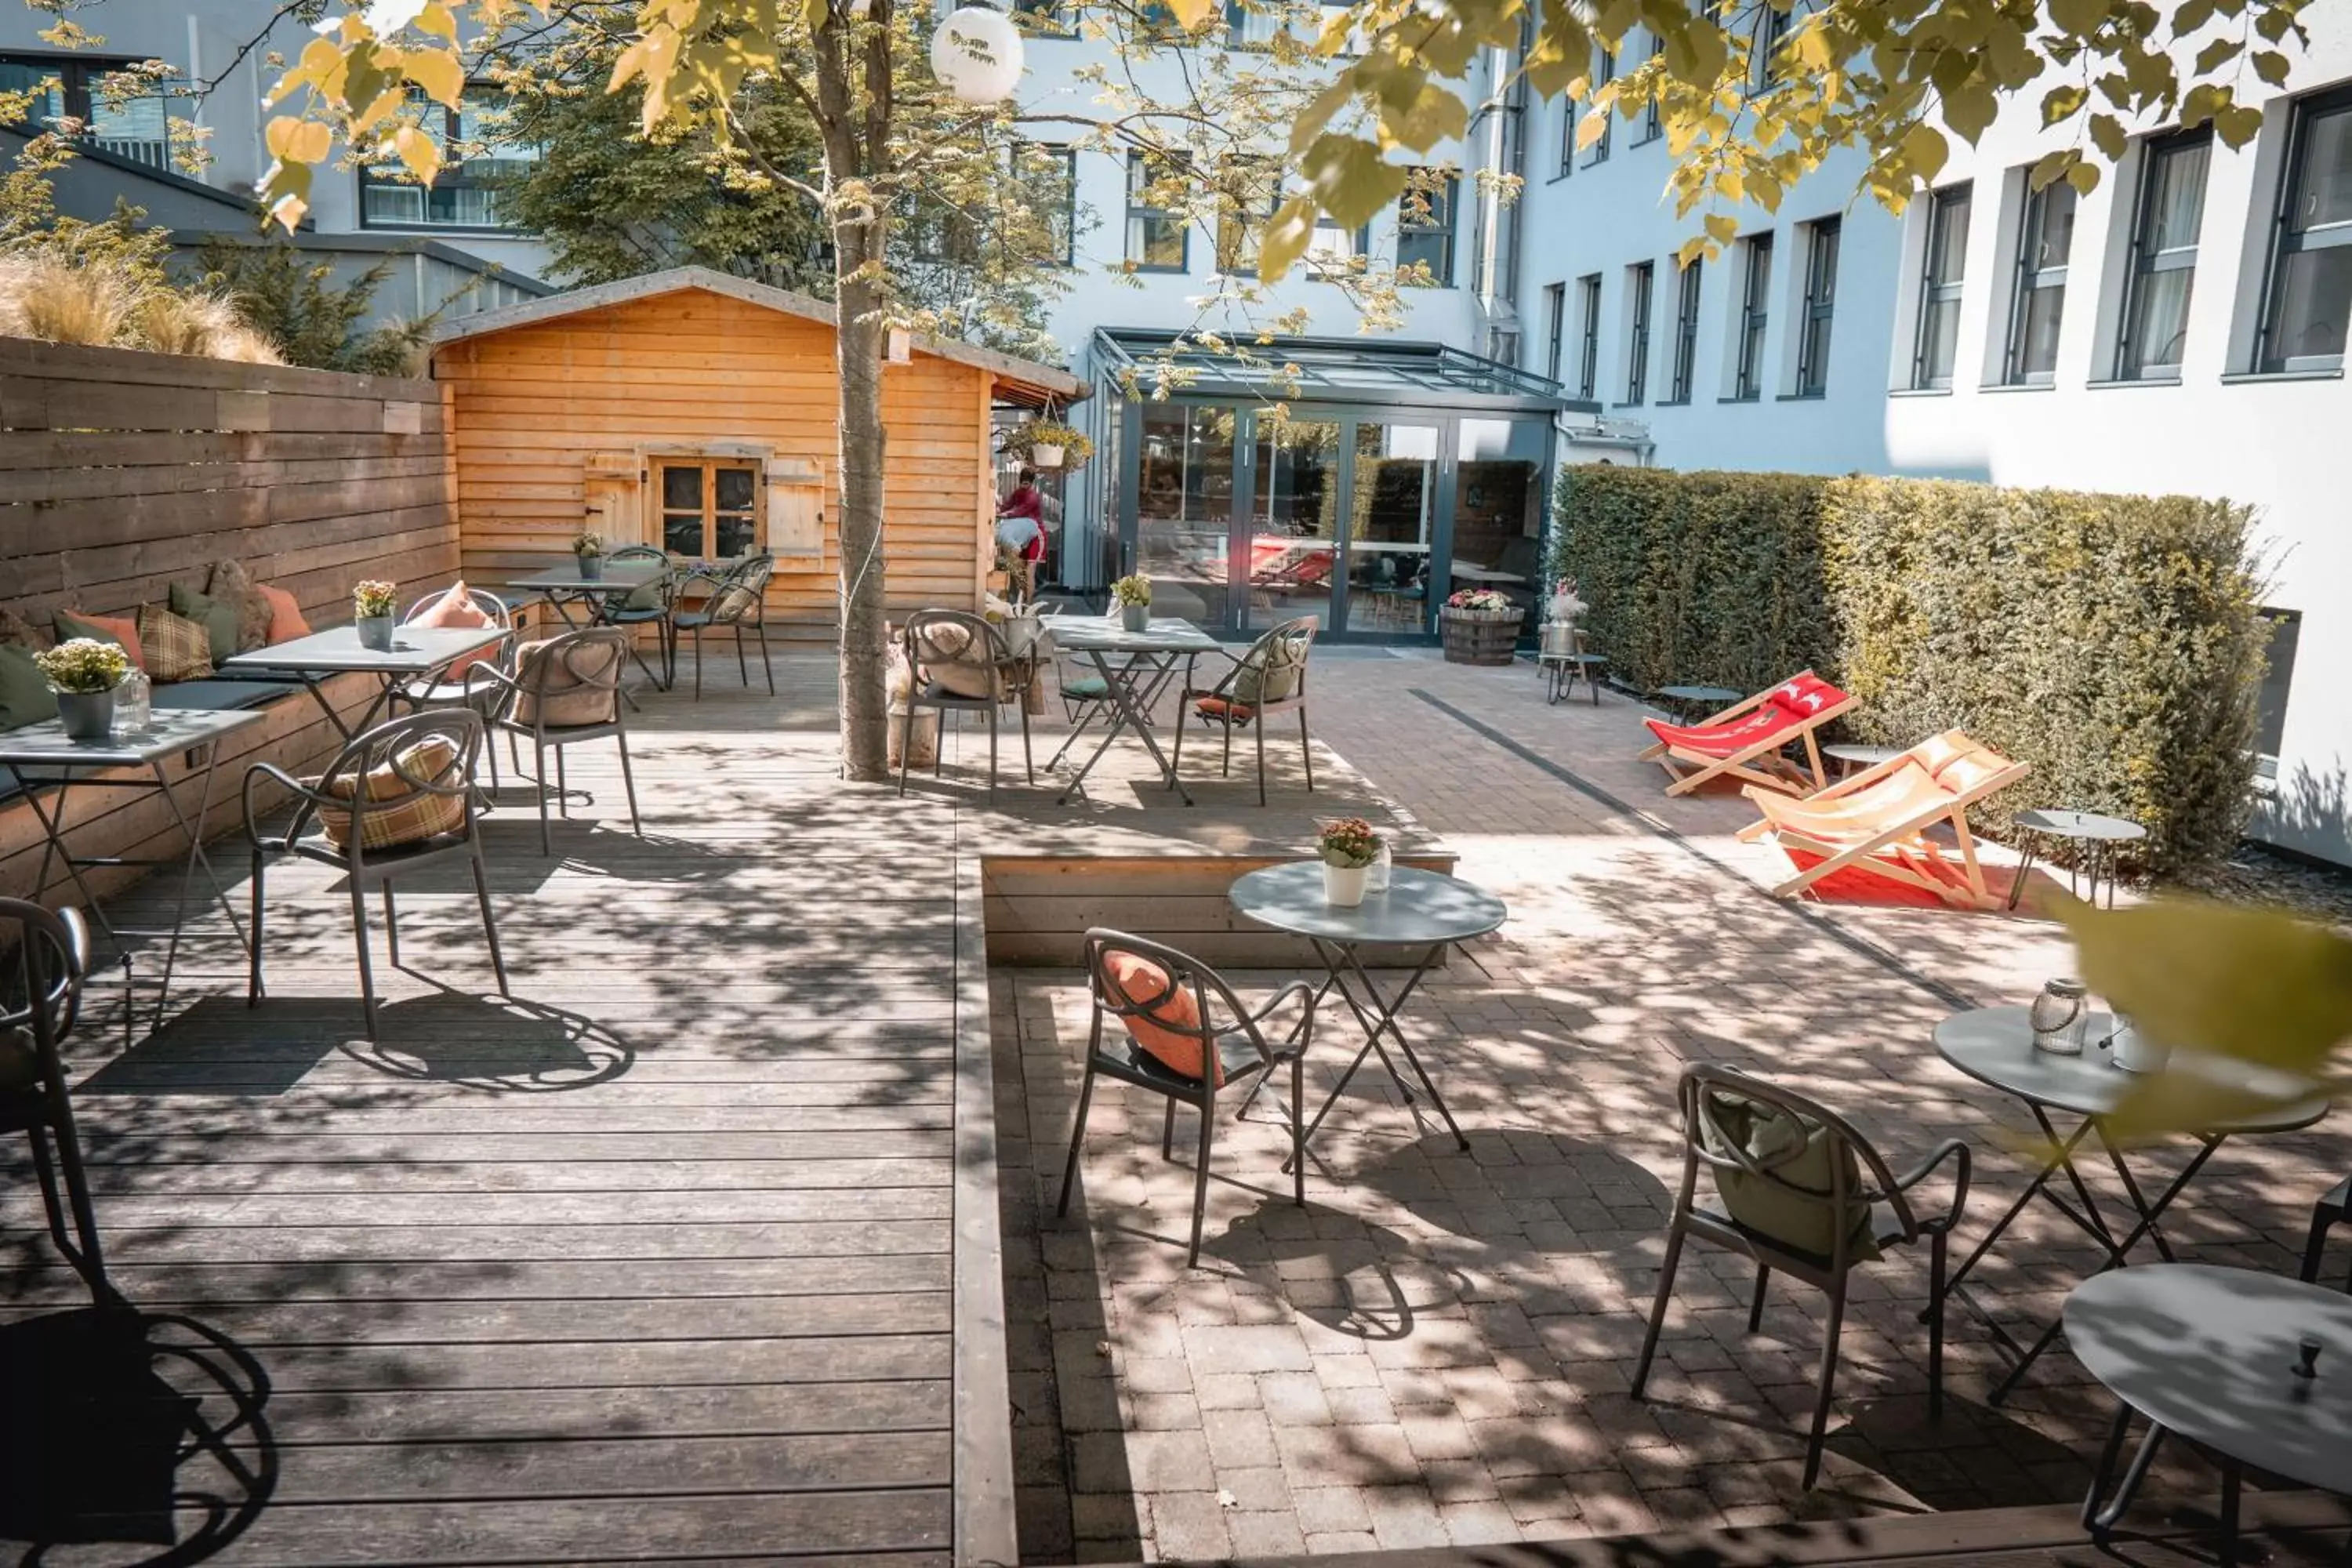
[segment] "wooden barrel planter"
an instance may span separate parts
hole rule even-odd
[[[1509,666],[1512,662],[1523,611],[1517,608],[1502,611],[1460,610],[1448,607],[1440,609],[1444,656],[1447,662],[1487,666]]]

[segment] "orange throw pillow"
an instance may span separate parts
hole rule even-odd
[[[121,646],[133,665],[143,670],[145,667],[144,652],[134,618],[100,616],[79,610],[62,610],[54,615],[58,642],[87,635],[92,629]]]
[[[1192,988],[1175,984],[1164,966],[1137,953],[1114,951],[1106,955],[1104,981],[1113,1001],[1123,1006],[1144,1006],[1147,1010],[1124,1016],[1121,1020],[1140,1048],[1168,1069],[1196,1079],[1203,1076],[1202,1018]],[[1221,1059],[1212,1052],[1208,1065],[1213,1071],[1213,1082],[1222,1085],[1225,1077]]]
[[[289,591],[268,585],[257,585],[257,591],[268,602],[272,613],[268,633],[268,644],[273,646],[310,635],[311,630],[301,612],[298,602]]]
[[[411,616],[408,625],[441,628],[480,628],[496,625],[492,618],[472,601],[467,584],[461,578],[437,599]],[[471,666],[490,658],[487,654],[473,654],[453,662],[440,679],[452,682],[461,681]]]

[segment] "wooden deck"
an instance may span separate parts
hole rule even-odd
[[[79,1113],[114,1283],[142,1315],[131,1332],[97,1321],[45,1236],[20,1141],[0,1153],[0,1542],[75,1542],[63,1561],[278,1563],[832,1560],[919,1564],[1013,1559],[981,890],[982,853],[1198,855],[1202,836],[1261,857],[1282,852],[1305,816],[1257,817],[1214,785],[1181,835],[1051,810],[1052,790],[1020,791],[990,813],[970,771],[898,796],[835,783],[829,658],[778,655],[779,699],[741,694],[729,669],[702,702],[652,693],[632,724],[646,838],[632,837],[609,746],[583,746],[570,763],[574,816],[542,859],[534,816],[513,788],[485,830],[513,999],[499,998],[462,870],[402,887],[403,971],[387,966],[374,908],[384,1040],[371,1047],[361,1027],[345,887],[316,867],[273,867],[268,886],[269,999],[247,1008],[241,954],[216,913],[193,921],[166,1027],[148,1036],[154,995],[141,966],[142,1036],[125,1050],[121,969],[101,972],[73,1047]],[[173,889],[152,879],[110,906],[129,925],[161,916]],[[1317,810],[1377,810],[1334,774]],[[242,912],[245,868],[231,838],[215,848]],[[1094,812],[1136,792],[1100,774]]]

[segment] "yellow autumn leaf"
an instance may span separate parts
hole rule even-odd
[[[439,172],[442,161],[440,148],[422,131],[415,125],[403,125],[393,133],[393,148],[405,168],[420,184],[430,184]]]
[[[407,80],[422,89],[436,101],[451,108],[457,108],[462,96],[466,73],[456,53],[428,48],[405,50],[401,65]]]
[[[1279,279],[1304,255],[1313,237],[1316,208],[1311,197],[1299,196],[1286,200],[1264,227],[1259,243],[1259,273],[1261,279],[1269,283]]]

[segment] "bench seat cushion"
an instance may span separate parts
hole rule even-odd
[[[151,703],[157,710],[239,710],[258,707],[279,697],[301,691],[299,680],[205,679],[156,687]]]

